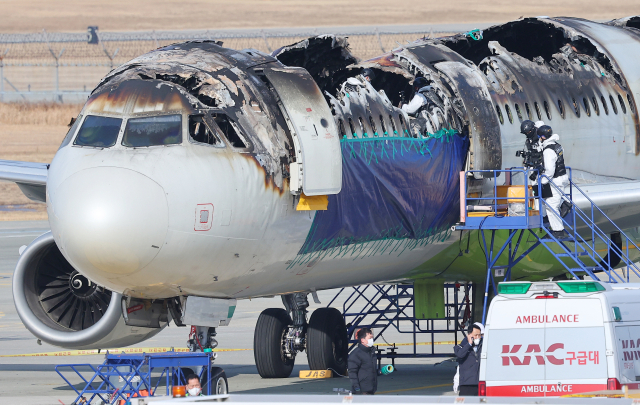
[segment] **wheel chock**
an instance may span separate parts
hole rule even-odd
[[[317,379],[332,378],[332,371],[330,370],[301,370],[299,373],[299,378],[306,379]]]

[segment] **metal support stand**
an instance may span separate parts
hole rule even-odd
[[[371,328],[374,333],[374,339],[386,341],[384,335],[386,331],[394,330],[399,333],[412,335],[411,353],[401,352],[396,344],[387,343],[390,347],[386,349],[378,349],[378,359],[389,357],[394,365],[397,358],[432,357],[451,357],[452,351],[436,351],[436,346],[443,335],[453,337],[454,345],[457,341],[459,331],[464,334],[471,321],[475,303],[473,297],[474,283],[445,283],[443,287],[445,291],[445,316],[437,319],[418,319],[415,315],[415,304],[413,292],[414,284],[402,284],[380,285],[375,284],[344,288],[340,290],[327,306],[329,307],[338,299],[347,295],[342,307],[342,312],[349,336],[353,337],[356,330],[365,327]],[[417,351],[420,343],[429,343],[429,348],[427,353]],[[427,335],[428,342],[419,342],[419,335]],[[357,344],[356,340],[350,339],[350,350]]]

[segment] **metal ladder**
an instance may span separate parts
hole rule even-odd
[[[525,175],[524,189],[529,190],[528,178],[530,174],[537,171],[520,168],[503,170],[461,172],[461,193],[464,186],[464,198],[461,198],[461,223],[455,228],[462,230],[477,230],[481,233],[487,264],[487,270],[483,311],[483,322],[485,321],[486,309],[490,287],[497,291],[495,280],[495,270],[501,270],[504,275],[504,281],[510,281],[511,269],[532,251],[541,245],[549,251],[573,278],[578,279],[583,274],[595,280],[613,283],[629,283],[631,273],[640,278],[640,269],[630,257],[630,250],[640,250],[630,237],[617,225],[573,182],[569,168],[569,189],[568,194],[544,175],[538,175],[537,196],[528,196],[511,198],[498,196],[497,178],[502,172],[510,179],[517,174]],[[494,196],[489,197],[468,197],[467,184],[467,176],[480,172],[482,177],[493,177]],[[544,199],[539,197],[542,193],[542,179],[548,180],[550,185],[571,207],[563,219]],[[543,210],[530,210],[531,205],[544,208],[548,215],[556,215],[562,220],[567,236],[560,238],[554,236],[548,224],[544,221]],[[499,212],[505,200],[522,200],[525,206],[524,216],[509,216]],[[469,202],[483,201],[490,200],[491,204],[487,205],[491,212],[483,217],[468,217]],[[497,254],[493,254],[496,230],[509,230],[509,235]],[[523,253],[517,253],[523,236],[527,232],[535,236],[536,242]],[[508,255],[508,266],[495,266],[498,260],[505,251]],[[612,235],[617,235],[614,242],[609,235],[600,228],[604,225],[613,230]],[[597,246],[607,246],[607,254],[603,257],[598,251]],[[576,204],[574,195],[584,202],[583,209]],[[491,239],[488,245],[485,230],[491,230]],[[626,265],[626,270],[616,271],[620,264]]]

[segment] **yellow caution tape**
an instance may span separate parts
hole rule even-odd
[[[7,357],[49,357],[72,356],[99,355],[104,354],[108,351],[112,354],[118,354],[123,353],[127,354],[144,353],[162,353],[171,351],[172,347],[148,347],[146,348],[124,348],[102,349],[76,350],[70,350],[53,352],[37,353],[22,354],[4,355],[0,355],[0,358]],[[215,348],[213,352],[249,351],[253,349],[227,349]],[[457,342],[449,341],[444,341],[440,342],[434,342],[433,345],[455,345]],[[189,349],[183,348],[173,348],[173,351],[178,352],[190,352]],[[396,343],[395,346],[412,346],[414,343]],[[431,342],[420,342],[415,345],[431,345]],[[376,346],[393,346],[393,344],[381,343]]]
[[[7,355],[0,355],[0,357],[46,357],[69,356],[76,356],[93,355],[106,354],[107,351],[112,354],[117,354],[124,353],[128,354],[135,353],[161,353],[168,352],[172,350],[176,352],[191,352],[185,348],[157,347],[153,347],[151,348],[126,348],[104,349],[76,350],[71,350],[54,352]],[[253,350],[251,349],[221,349],[217,348],[212,351],[217,352],[242,351]]]

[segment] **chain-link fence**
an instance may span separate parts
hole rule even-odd
[[[333,31],[328,30],[302,31],[290,29],[262,31],[237,31],[229,33],[217,31],[183,31],[119,33],[88,30],[88,33],[51,33],[45,32],[30,34],[0,34],[0,102],[40,101],[83,102],[94,87],[111,69],[133,58],[156,48],[178,42],[198,39],[223,41],[225,47],[240,49],[251,48],[269,52],[312,36],[330,32],[348,37],[351,51],[360,59],[366,59],[388,51],[402,44],[427,36],[441,36],[448,33],[431,31],[426,26],[424,30],[360,31],[356,28]]]

